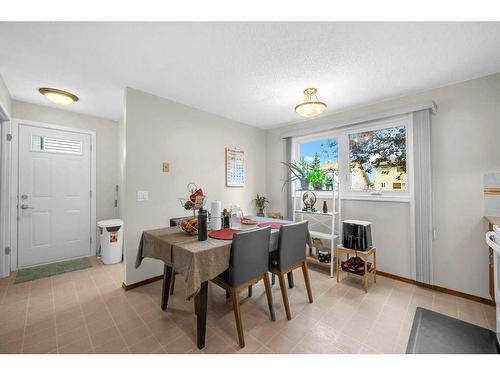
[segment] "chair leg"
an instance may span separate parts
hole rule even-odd
[[[174,271],[172,275],[171,285],[170,290],[170,295],[173,295],[174,293],[175,284],[176,274],[178,274]]]
[[[233,288],[231,288],[230,291],[233,307],[238,335],[238,339],[240,347],[243,348],[245,345],[244,339],[243,328],[241,319],[241,315],[239,297],[239,293]]]
[[[287,273],[287,276],[289,288],[294,288],[294,282],[293,275],[293,271],[291,271]]]
[[[306,286],[308,296],[310,304],[311,303],[313,303],[313,299],[308,270],[307,263],[304,261],[302,264],[302,268],[304,279]]]
[[[276,274],[272,273],[272,282],[271,280],[272,285],[275,285],[275,275]]]
[[[248,286],[248,296],[249,298],[252,297],[252,285]]]
[[[264,275],[264,281],[267,299],[270,312],[270,317],[272,321],[276,321],[275,314],[273,303],[271,287],[268,273],[266,272]]]
[[[282,296],[287,318],[289,320],[291,320],[291,315],[289,303],[288,298],[287,289],[285,283],[284,274],[280,272],[278,275],[279,282]]]

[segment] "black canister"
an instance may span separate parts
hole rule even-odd
[[[203,241],[207,240],[208,236],[208,212],[202,208],[198,212],[198,239],[199,241]]]
[[[230,228],[230,221],[229,214],[226,208],[223,210],[222,227],[226,229],[226,228]]]

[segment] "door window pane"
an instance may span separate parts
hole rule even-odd
[[[349,163],[351,179],[351,190],[406,190],[407,179],[406,162],[406,127],[403,125],[400,126],[349,134]]]
[[[41,151],[62,153],[75,154],[82,154],[82,142],[75,140],[58,138],[36,135],[32,135],[32,140],[31,151]]]

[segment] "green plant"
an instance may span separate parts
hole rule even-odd
[[[290,162],[280,162],[284,165],[288,167],[291,173],[290,177],[283,182],[282,191],[287,184],[294,181],[307,181],[307,176],[310,169],[309,164],[302,158],[294,163]]]
[[[260,196],[258,193],[253,201],[254,202],[256,207],[259,211],[259,212],[263,212],[265,209],[267,204],[271,203],[270,202],[267,197],[263,196]]]
[[[327,180],[325,171],[322,170],[318,168],[315,168],[308,171],[307,176],[307,181],[314,186],[315,185],[324,184]]]

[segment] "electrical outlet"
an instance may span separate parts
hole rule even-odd
[[[169,163],[167,162],[163,162],[163,167],[162,169],[164,173],[167,172],[169,172],[170,168]]]

